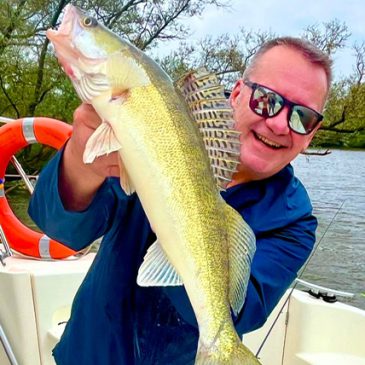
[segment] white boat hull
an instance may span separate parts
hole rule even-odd
[[[280,312],[283,305],[290,291],[288,290],[263,327],[244,336],[244,342],[252,351],[256,353],[278,314],[280,313],[278,321],[259,355],[260,360],[263,365],[365,365],[365,311],[339,302],[329,303],[311,296],[307,293],[299,290],[294,290],[288,302]]]
[[[7,266],[0,268],[0,323],[19,365],[55,365],[51,352],[62,334],[65,324],[69,317],[72,300],[95,255],[89,254],[81,259],[51,262],[37,261],[12,257],[6,259]],[[263,365],[365,365],[365,311],[340,303],[327,303],[299,290],[294,290],[289,301],[282,307],[289,292],[285,295],[262,328],[244,336],[244,342],[255,354],[279,312],[279,317],[270,336],[260,352],[259,357]],[[0,365],[11,365],[4,349],[0,341]]]
[[[7,258],[5,267],[0,266],[0,323],[7,337],[19,365],[55,365],[51,352],[62,333],[60,329],[65,327],[57,324],[68,320],[72,301],[74,296],[94,258],[95,254],[90,254],[78,260],[48,261],[38,261],[13,257]],[[8,360],[0,341],[0,365],[10,365]],[[53,334],[57,334],[57,340]]]

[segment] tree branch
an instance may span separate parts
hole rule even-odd
[[[301,152],[302,155],[310,156],[311,155],[315,155],[322,156],[327,155],[333,153],[328,149],[326,149],[326,150],[322,152],[318,152],[306,151]]]
[[[24,5],[25,5],[26,1],[27,0],[21,0],[18,6],[12,16],[10,16],[10,22],[8,26],[3,34],[4,39],[2,43],[1,45],[0,43],[0,55],[2,54],[7,45],[9,40],[11,37],[13,32],[14,32],[16,25],[16,20],[19,16]]]
[[[44,75],[44,69],[46,56],[49,43],[49,39],[45,38],[41,51],[39,58],[39,65],[37,75],[37,80],[34,89],[33,100],[29,103],[28,110],[28,115],[33,116],[35,112],[36,106],[40,103],[44,96],[45,95],[41,96],[41,93]],[[71,0],[60,0],[57,8],[51,20],[50,27],[54,27],[56,24],[61,13],[63,9]]]
[[[112,28],[122,15],[122,14],[132,7],[144,2],[146,2],[146,0],[130,0],[117,12],[116,13],[111,15],[105,23],[105,26],[109,27],[107,28]]]
[[[17,120],[20,116],[20,114],[18,109],[16,105],[11,98],[6,89],[3,83],[3,80],[1,74],[0,75],[0,85],[3,92],[5,96],[11,105],[15,112],[17,116]]]
[[[354,129],[340,129],[331,127],[321,126],[322,127],[318,130],[329,131],[336,132],[342,134],[349,134],[362,131],[365,130],[365,127],[361,127]]]
[[[167,26],[177,18],[188,8],[190,1],[191,0],[185,0],[181,7],[174,13],[170,16],[166,18],[162,16],[164,23],[152,34],[151,32],[149,39],[143,42],[142,48],[141,49],[143,50],[147,48],[161,33]]]

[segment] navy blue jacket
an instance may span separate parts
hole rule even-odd
[[[193,364],[198,340],[198,331],[196,321],[184,287],[152,288],[141,288],[136,283],[137,272],[147,248],[156,240],[136,194],[126,197],[119,184],[119,179],[110,178],[105,181],[89,207],[84,212],[71,212],[64,209],[58,193],[58,170],[62,152],[59,152],[43,171],[39,179],[30,204],[29,212],[33,219],[46,234],[77,250],[84,248],[100,236],[104,236],[99,251],[74,300],[70,319],[61,340],[54,350],[54,356],[58,365],[76,365]],[[240,335],[260,327],[291,283],[313,248],[317,221],[312,215],[311,203],[303,186],[293,174],[293,168],[289,165],[269,179],[238,185],[221,194],[225,200],[241,214],[254,231],[257,239],[257,250],[252,263],[251,274],[245,305],[235,321],[236,329]]]

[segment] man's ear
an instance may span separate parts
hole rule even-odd
[[[234,110],[240,103],[240,96],[243,84],[243,80],[241,79],[239,79],[235,84],[230,95],[230,98],[229,98],[231,106]]]

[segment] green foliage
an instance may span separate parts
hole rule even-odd
[[[358,148],[365,149],[365,132],[363,131],[361,132],[356,132],[350,135],[345,142],[344,145],[347,148]]]
[[[56,87],[52,88],[46,95],[43,101],[37,106],[35,116],[49,116],[56,119],[72,123],[74,111],[80,103],[80,101],[69,79],[63,77],[59,81]]]
[[[318,143],[325,139],[326,141],[326,146],[337,146],[353,148],[363,148],[362,137],[365,130],[365,84],[358,79],[356,81],[354,76],[333,83],[326,107],[324,122],[322,128],[322,133],[317,135],[315,141]]]
[[[31,1],[21,0],[0,0],[0,66],[2,71],[0,75],[0,115],[5,117],[14,118],[29,116],[46,116],[66,121],[71,123],[74,110],[80,102],[70,82],[61,70],[45,35],[45,30],[59,25],[61,12],[71,0],[35,0]],[[102,0],[74,1],[73,3],[81,7],[117,33],[126,37],[142,49],[150,49],[160,40],[174,39],[185,36],[188,30],[180,21],[181,17],[198,15],[209,5],[223,6],[227,0],[210,0],[203,2],[196,0],[129,0],[122,1]],[[50,156],[49,148],[32,146],[23,150],[18,157],[25,166],[37,167],[37,160],[41,164]]]
[[[158,61],[167,72],[174,79],[181,77],[186,71],[204,66],[209,70],[216,73],[227,90],[230,90],[236,81],[244,72],[250,59],[255,53],[259,45],[275,36],[272,32],[260,32],[246,31],[243,27],[233,36],[223,34],[215,38],[208,36],[194,43],[185,41],[180,42],[178,49],[163,59]]]
[[[340,148],[344,147],[344,142],[343,142],[341,137],[338,133],[329,131],[327,132],[322,131],[324,130],[319,130],[314,137],[311,143],[311,147],[315,148],[319,147],[326,148]]]
[[[45,34],[46,29],[59,25],[61,11],[71,0],[64,0],[8,1],[0,0],[0,65],[2,72],[0,76],[0,115],[15,118],[23,116],[44,115],[65,120],[71,121],[73,111],[78,104],[76,96],[66,77],[59,67]],[[120,1],[102,0],[76,1],[75,3],[96,17],[103,23],[117,33],[125,36],[142,49],[148,49],[160,40],[172,39],[185,36],[188,30],[180,21],[180,17],[198,15],[209,5],[223,6],[225,1],[211,0],[203,2],[195,0],[179,0],[157,1],[138,0]]]

